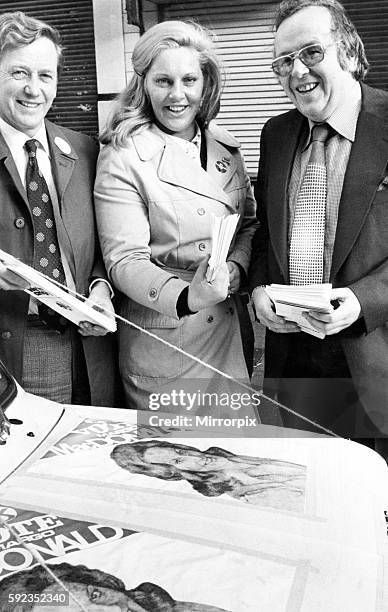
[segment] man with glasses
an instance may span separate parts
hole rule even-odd
[[[388,173],[388,94],[362,84],[368,67],[362,41],[341,4],[335,0],[286,0],[279,5],[275,28],[273,71],[296,109],[268,121],[262,130],[257,196],[260,226],[255,237],[250,277],[256,316],[266,327],[265,376],[264,391],[295,411],[343,436],[364,439],[388,433]],[[271,283],[304,285],[323,282],[333,283],[332,298],[334,309],[330,315],[310,311],[305,317],[318,331],[326,334],[324,339],[303,333],[297,325],[277,316],[263,286]],[[309,423],[283,410],[284,425],[297,428],[314,429]]]
[[[44,119],[56,96],[58,70],[62,59],[59,33],[49,25],[19,12],[1,14],[0,22],[0,247],[4,250],[58,282],[86,296],[109,311],[113,311],[109,286],[105,279],[105,271],[96,246],[92,193],[98,147],[88,136],[55,125]],[[115,390],[113,380],[114,366],[112,338],[105,336],[107,330],[87,323],[81,324],[79,329],[58,318],[22,291],[24,284],[0,263],[0,356],[11,372],[27,391],[59,402],[101,405],[113,405]]]

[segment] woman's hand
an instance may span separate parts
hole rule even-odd
[[[229,271],[226,263],[222,264],[215,269],[214,277],[211,284],[206,279],[206,274],[209,258],[205,258],[200,264],[189,286],[188,299],[188,307],[192,312],[196,312],[225,300],[228,294],[229,278]]]
[[[107,315],[110,313],[114,319],[114,308],[111,299],[109,286],[104,282],[97,282],[92,288],[88,300],[85,301],[87,304],[89,299],[91,302],[90,307],[98,309],[95,305],[103,307],[102,308],[103,313]],[[105,336],[109,331],[105,328],[87,321],[83,321],[79,323],[78,331],[83,336]]]

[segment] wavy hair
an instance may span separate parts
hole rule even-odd
[[[343,45],[338,45],[338,60],[343,70],[348,70],[348,60],[356,60],[356,68],[351,72],[354,79],[360,81],[364,79],[367,73],[369,67],[363,43],[359,35],[355,26],[349,18],[343,5],[336,0],[284,0],[280,3],[275,20],[275,32],[285,20],[301,10],[310,7],[322,7],[327,9],[331,15],[333,28],[331,28]]]
[[[2,54],[11,49],[15,49],[22,46],[31,44],[40,38],[47,38],[52,41],[56,48],[58,59],[58,72],[63,65],[63,48],[61,44],[61,37],[59,31],[50,25],[38,19],[31,17],[20,11],[14,12],[7,12],[0,15],[0,59]]]
[[[22,571],[16,574],[9,575],[0,581],[0,609],[3,610],[18,612],[20,609],[20,602],[9,603],[9,593],[41,593],[56,582],[43,566],[38,565],[26,570]],[[72,565],[66,562],[51,566],[51,568],[59,580],[67,582],[104,587],[127,594],[124,583],[117,577],[97,569],[90,569],[86,566],[82,565]],[[26,612],[33,609],[34,603],[23,603],[23,612]]]
[[[133,473],[151,476],[166,480],[181,480],[185,478],[182,475],[183,470],[177,468],[166,464],[151,464],[145,461],[144,456],[145,451],[151,448],[173,448],[191,452],[196,449],[200,454],[201,451],[190,446],[172,443],[161,440],[145,440],[132,443],[124,443],[116,446],[112,451],[110,456],[120,467]]]
[[[147,440],[138,442],[121,444],[113,448],[110,456],[116,463],[120,467],[134,473],[154,477],[165,480],[187,480],[195,490],[204,495],[212,497],[221,495],[228,491],[232,491],[233,487],[228,477],[218,470],[210,471],[205,473],[190,471],[166,464],[151,464],[145,461],[144,457],[144,453],[147,449],[154,448],[172,448],[191,452],[194,450],[200,453],[207,453],[194,447],[186,445],[168,442],[161,440]],[[229,458],[235,456],[234,454],[215,447],[207,450],[217,451],[217,455]]]
[[[148,612],[173,612],[176,602],[167,591],[155,583],[143,582],[133,589],[127,590],[123,581],[115,576],[98,569],[91,569],[84,565],[73,565],[63,562],[49,567],[61,582],[81,584],[88,586],[110,589],[117,592],[122,593],[140,605]],[[43,566],[38,565],[28,569],[5,577],[0,583],[0,609],[9,612],[28,612],[34,609],[34,601],[21,604],[17,600],[10,604],[10,594],[25,593],[38,594],[56,583],[54,579]]]
[[[200,126],[205,126],[218,114],[223,81],[221,63],[216,53],[212,37],[209,31],[197,24],[180,21],[167,21],[154,25],[141,36],[135,46],[132,57],[134,74],[128,86],[119,94],[105,128],[100,135],[100,139],[103,144],[112,144],[117,147],[125,146],[127,140],[130,135],[147,127],[155,120],[151,104],[145,86],[145,77],[154,60],[163,50],[184,47],[191,48],[197,52],[204,80],[202,103],[198,114],[196,118]]]

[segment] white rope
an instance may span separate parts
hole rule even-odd
[[[95,306],[104,311],[108,316],[112,316],[126,324],[131,326],[159,342],[160,342],[206,368],[218,374],[225,379],[229,380],[247,390],[256,394],[258,393],[257,389],[237,379],[195,356],[165,340],[161,338],[149,331],[117,314],[110,311],[92,300],[88,299],[88,303]],[[40,553],[30,544],[21,539],[15,528],[7,523],[0,516],[0,523],[4,528],[8,530],[18,543],[20,545],[27,549],[38,564],[43,567],[64,592],[66,592],[79,608],[83,612],[88,612],[87,608],[78,600],[76,595],[62,582],[45,562]],[[334,437],[341,438],[337,434],[282,404],[260,393],[261,396],[278,407],[300,418],[311,425]],[[68,292],[85,301],[84,296],[39,272],[42,277],[46,278]]]
[[[45,562],[43,558],[39,552],[30,544],[24,541],[19,535],[15,528],[10,524],[0,517],[0,524],[12,535],[19,545],[20,545],[28,551],[39,565],[44,568],[46,572],[50,575],[63,591],[65,591],[69,596],[76,604],[82,612],[89,612],[87,608],[79,601],[77,597],[58,577]]]
[[[107,315],[112,316],[128,325],[129,325],[157,341],[188,358],[198,363],[204,367],[214,372],[224,378],[229,380],[252,393],[258,394],[277,407],[299,418],[329,435],[335,437],[340,438],[342,437],[327,428],[271,398],[249,385],[216,368],[210,364],[193,355],[131,321],[117,314],[110,311],[101,305],[88,298],[87,303],[96,306],[99,310],[103,310]],[[39,272],[41,276],[49,280],[68,292],[85,301],[85,297],[74,290]]]

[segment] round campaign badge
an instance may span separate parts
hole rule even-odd
[[[227,170],[227,166],[224,161],[216,161],[215,166],[218,171],[222,173],[225,173]]]
[[[67,142],[63,139],[59,137],[55,137],[54,141],[57,146],[62,152],[66,154],[70,154],[71,152],[71,147],[68,142]]]

